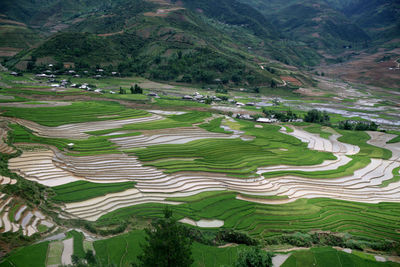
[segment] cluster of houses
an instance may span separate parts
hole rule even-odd
[[[92,71],[90,74],[90,72],[86,70],[80,73],[88,76],[93,75],[93,78],[101,78],[107,76],[108,73],[103,69],[99,68],[98,70],[97,68],[94,75]],[[55,78],[55,77],[54,73],[58,73],[60,72],[50,70],[55,66],[53,64],[49,64],[48,66],[49,68],[43,73],[37,74],[36,77],[43,78]],[[82,76],[75,71],[76,70],[71,69],[61,74],[68,75],[70,75],[76,78],[78,78]],[[114,71],[110,73],[113,76],[117,76],[120,74],[119,73]]]
[[[223,101],[222,99],[215,96],[206,96],[199,94],[201,93],[195,92],[195,94],[193,95],[186,95],[181,98],[184,100],[196,101],[200,103],[205,103],[207,99],[211,99],[210,100],[215,102],[219,102]]]

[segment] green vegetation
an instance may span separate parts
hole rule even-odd
[[[83,243],[84,237],[83,233],[72,230],[74,231],[70,231],[66,234],[67,238],[73,238],[73,256],[77,257],[78,258],[84,258],[85,256],[85,252],[83,247]]]
[[[363,121],[353,121],[345,120],[347,121],[343,121],[339,122],[339,126],[338,124],[339,129],[347,130],[364,131],[375,131],[378,129],[378,125],[373,122]]]
[[[150,228],[145,229],[146,235],[146,242],[142,246],[143,253],[138,256],[139,262],[138,266],[145,267],[159,266],[168,267],[172,267],[176,266],[187,267],[191,266],[194,261],[192,255],[192,248],[191,248],[193,240],[188,235],[188,229],[179,223],[172,217],[172,213],[167,207],[164,211],[164,218],[158,219],[152,222]]]
[[[43,243],[36,244],[18,249],[14,251],[9,255],[1,261],[0,265],[1,267],[24,266],[31,266],[46,267],[46,258],[49,242],[41,242]]]
[[[287,175],[292,175],[301,177],[322,179],[337,178],[352,175],[357,170],[366,167],[371,162],[370,158],[376,158],[389,159],[393,153],[389,150],[371,145],[366,142],[371,138],[366,132],[358,132],[338,130],[342,135],[338,140],[345,143],[356,145],[360,147],[360,151],[357,155],[351,156],[352,161],[334,170],[309,172],[305,171],[280,171],[263,173],[263,176],[267,178],[277,177]],[[304,130],[327,135],[329,137],[330,133],[322,131],[321,126],[315,126],[308,127]]]
[[[379,242],[374,245],[375,249],[381,249],[387,246],[379,243],[388,240],[400,241],[400,236],[398,232],[400,205],[396,203],[388,203],[370,204],[320,198],[310,199],[301,199],[288,204],[272,205],[254,203],[236,199],[236,193],[228,192],[210,192],[196,198],[192,197],[175,199],[181,201],[185,201],[185,204],[170,207],[177,219],[188,217],[194,220],[207,219],[216,219],[224,221],[223,229],[233,229],[250,234],[251,236],[263,239],[273,235],[302,231],[307,232],[317,230],[348,233],[356,237],[373,241],[363,242],[367,246],[372,246],[372,242]],[[160,217],[165,206],[160,204],[145,204],[119,209],[101,217],[98,221],[104,223],[110,223],[117,220],[126,220],[132,217],[145,218],[151,218]]]
[[[329,179],[336,178],[353,175],[355,171],[365,167],[372,161],[368,157],[360,156],[354,155],[356,156],[348,156],[352,158],[350,162],[337,168],[338,169],[323,171],[279,171],[263,173],[264,178],[270,178],[283,176],[288,175],[292,175],[300,177],[320,179]]]
[[[309,266],[318,266],[322,267],[329,266],[349,266],[360,267],[369,266],[373,267],[386,266],[399,266],[399,264],[391,262],[376,262],[375,259],[367,259],[360,257],[356,252],[356,255],[351,254],[347,253],[328,247],[323,247],[319,248],[312,248],[309,250],[302,250],[294,252],[285,262],[282,267]]]
[[[21,203],[18,203],[14,205],[9,211],[9,218],[10,222],[14,222],[15,218],[15,216],[14,216],[16,212],[22,205]]]
[[[116,145],[108,140],[109,137],[96,137],[98,136],[90,137],[85,140],[74,140],[58,138],[49,138],[41,137],[34,135],[31,131],[24,127],[17,124],[13,124],[9,126],[12,130],[11,134],[11,138],[14,143],[26,143],[37,143],[41,144],[52,145],[63,151],[68,151],[69,149],[68,143],[74,143],[73,150],[69,151],[68,155],[79,156],[94,155],[110,153],[121,153]]]
[[[61,265],[61,260],[63,248],[63,243],[60,241],[56,242],[51,242],[49,245],[49,247],[47,257],[46,266],[49,265]]]
[[[55,192],[56,196],[52,198],[53,201],[69,203],[67,202],[78,202],[112,193],[121,192],[135,187],[135,182],[111,183],[95,183],[84,181],[76,181],[68,184],[57,186],[52,188]]]
[[[255,267],[271,267],[272,265],[272,255],[271,253],[267,253],[264,251],[258,248],[251,248],[251,249],[239,252],[238,259],[235,266],[238,267],[246,267],[250,266]]]
[[[241,250],[246,250],[247,246],[242,245],[234,247],[218,248],[214,246],[205,245],[194,241],[193,246],[193,257],[195,261],[193,266],[234,266],[237,260],[238,256],[238,252]]]
[[[274,118],[281,122],[287,122],[293,120],[295,120],[299,118],[299,115],[295,113],[290,110],[286,111],[280,111],[272,109],[263,108],[263,112],[267,118]]]
[[[322,125],[317,124],[313,124],[312,126],[306,127],[303,129],[311,133],[319,134],[320,137],[327,139],[332,135],[332,133],[324,130]]]
[[[89,134],[96,135],[103,135],[111,133],[118,131],[131,130],[129,131],[136,130],[150,130],[165,129],[181,127],[189,127],[193,125],[191,124],[197,123],[201,123],[207,118],[211,116],[211,113],[207,112],[202,112],[194,111],[190,112],[180,115],[172,115],[163,120],[147,122],[137,123],[124,125],[122,128],[89,132]]]
[[[225,133],[229,134],[233,132],[231,132],[225,131],[221,126],[222,120],[225,118],[218,118],[214,119],[208,123],[202,124],[198,126],[208,131],[212,132],[221,133]]]
[[[145,241],[145,232],[142,230],[134,230],[134,231],[107,239],[95,241],[93,244],[96,252],[96,256],[97,260],[101,265],[106,266],[113,264],[120,266],[130,266],[131,263],[136,261],[138,255],[140,255],[142,251],[140,244]]]
[[[65,124],[92,121],[98,121],[122,119],[143,117],[148,116],[147,112],[140,110],[128,109],[116,102],[104,101],[98,101],[94,102],[73,102],[71,105],[45,108],[42,107],[38,108],[25,108],[1,107],[0,109],[5,111],[2,115],[10,117],[15,117],[33,121],[42,125],[49,126],[59,126]]]
[[[397,136],[387,142],[389,144],[395,143],[399,143],[400,141],[400,132],[393,132],[393,134],[397,134]]]
[[[392,183],[400,181],[400,167],[393,169],[392,174],[393,174],[393,178],[383,181],[381,185],[379,186],[384,187],[385,187]]]
[[[361,156],[365,156],[371,158],[380,158],[388,160],[392,157],[392,153],[390,150],[378,147],[368,144],[367,145],[367,141],[371,138],[366,132],[355,132],[343,130],[338,130],[338,133],[342,135],[338,140],[339,141],[346,143],[352,144],[360,147],[360,151],[357,155]]]
[[[325,111],[322,112],[318,110],[314,109],[309,111],[308,111],[306,115],[304,116],[304,120],[305,122],[316,123],[324,125],[326,125],[330,123],[330,118],[327,112]]]
[[[327,153],[308,150],[306,144],[295,138],[279,132],[280,127],[270,125],[266,125],[261,129],[254,127],[254,123],[250,122],[241,122],[246,128],[241,129],[248,135],[257,137],[251,141],[244,141],[240,139],[216,139],[198,140],[182,145],[158,145],[142,149],[138,149],[134,151],[141,161],[151,161],[172,158],[196,158],[192,161],[183,161],[175,160],[152,162],[147,164],[158,168],[165,169],[166,174],[179,171],[199,171],[220,172],[243,175],[252,175],[258,167],[283,164],[292,165],[310,165],[319,164],[328,159],[336,159],[331,153]],[[287,151],[279,150],[286,147]]]
[[[134,231],[118,236],[107,239],[96,241],[93,243],[96,251],[96,256],[99,262],[104,265],[114,264],[118,266],[129,266],[133,262],[137,263],[137,258],[142,252],[141,244],[145,241],[145,232],[142,230],[134,230]],[[238,251],[248,249],[243,244],[236,247],[219,248],[214,246],[206,245],[196,242],[194,242],[192,246],[192,250],[194,262],[193,266],[233,266],[237,259]]]

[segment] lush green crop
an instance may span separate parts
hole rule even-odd
[[[329,138],[332,134],[332,133],[325,131],[321,128],[324,127],[318,124],[312,124],[314,125],[305,128],[303,129],[311,133],[319,134],[321,138],[329,139]]]
[[[27,129],[17,124],[13,124],[9,126],[12,130],[11,137],[14,143],[19,143],[23,142],[32,143],[37,143],[41,144],[52,145],[56,147],[61,150],[65,150],[68,149],[68,143],[74,143],[74,146],[70,153],[66,154],[77,156],[93,155],[111,153],[120,153],[117,146],[113,143],[107,139],[111,137],[91,137],[85,140],[74,140],[58,138],[48,138],[36,136]]]
[[[283,171],[269,172],[263,173],[264,178],[279,177],[286,175],[292,175],[301,177],[321,179],[335,178],[353,175],[355,171],[365,167],[372,161],[368,157],[362,156],[358,156],[349,156],[353,159],[350,162],[337,168],[338,169],[323,171],[310,171],[312,172],[304,171]]]
[[[28,120],[47,126],[57,126],[70,123],[75,123],[93,121],[98,121],[133,118],[148,116],[147,112],[140,110],[128,109],[116,102],[103,101],[91,102],[74,102],[68,106],[49,107],[31,108],[0,107],[0,110],[4,110],[3,116],[15,117]]]
[[[224,221],[224,228],[231,228],[248,233],[253,236],[262,238],[267,236],[271,233],[277,233],[319,230],[337,232],[347,232],[353,235],[378,240],[386,239],[400,241],[400,233],[397,231],[400,225],[400,220],[398,216],[400,209],[400,203],[388,203],[370,204],[353,202],[322,198],[308,199],[302,199],[287,204],[271,205],[248,202],[236,199],[236,193],[228,192],[212,192],[195,197],[173,199],[177,201],[187,201],[184,205],[170,206],[178,220],[186,216],[194,220],[205,219],[218,219]],[[98,222],[110,222],[122,219],[127,219],[133,216],[151,218],[162,216],[164,205],[158,204],[144,204],[120,209],[101,217]]]
[[[49,242],[43,242],[37,244],[21,248],[14,251],[7,257],[1,261],[0,265],[1,267],[24,266],[29,266],[46,267],[46,258]]]
[[[144,242],[145,235],[143,230],[136,230],[129,233],[107,239],[96,241],[94,243],[94,247],[96,251],[96,256],[99,262],[104,266],[114,264],[117,266],[129,266],[133,262],[137,262],[137,257],[142,251],[140,244]],[[241,245],[236,247],[220,248],[213,246],[209,246],[194,242],[192,246],[193,256],[195,262],[193,266],[233,266],[236,261],[238,252],[240,250],[246,249],[246,246]]]
[[[280,127],[274,126],[265,126],[262,129],[254,128],[254,123],[248,123],[242,123],[248,128],[243,128],[247,135],[255,136],[256,138],[252,141],[244,141],[240,139],[216,139],[198,140],[182,145],[161,145],[153,146],[139,150],[135,150],[135,154],[144,162],[162,159],[175,158],[197,158],[192,161],[184,161],[174,160],[158,162],[154,162],[147,164],[167,170],[164,172],[191,171],[198,171],[221,172],[233,174],[252,174],[258,167],[265,166],[285,164],[290,165],[310,165],[319,164],[328,159],[336,159],[331,153],[318,152],[306,149],[306,144],[291,136],[286,135],[279,132]],[[288,149],[286,151],[280,150],[282,148]]]
[[[343,135],[337,139],[342,142],[351,144],[356,145],[360,147],[360,152],[357,154],[361,156],[366,156],[371,158],[375,158],[390,159],[392,155],[391,151],[386,149],[367,144],[367,142],[371,137],[365,132],[353,131],[337,130],[337,132]]]
[[[57,186],[52,188],[57,195],[51,199],[58,202],[77,202],[101,196],[108,194],[113,193],[124,191],[128,189],[134,188],[135,184],[134,182],[110,183],[102,184],[104,183],[95,183],[84,181],[76,181],[68,184]]]
[[[391,262],[376,262],[375,259],[366,259],[358,255],[346,253],[329,247],[323,247],[319,248],[313,248],[309,250],[296,251],[286,260],[282,267],[310,266],[324,267],[349,266],[360,267],[369,266],[374,267],[395,266],[399,266],[399,264]]]
[[[221,129],[221,125],[223,118],[218,118],[214,119],[208,123],[202,124],[198,126],[200,127],[211,132],[221,133],[225,133],[229,134],[233,132],[231,132],[225,131],[222,127]]]
[[[189,127],[193,125],[191,124],[197,123],[201,123],[207,118],[211,116],[211,113],[207,112],[201,112],[193,111],[195,112],[190,112],[180,115],[172,115],[163,120],[147,122],[138,123],[130,124],[125,125],[121,128],[107,130],[103,130],[91,132],[88,134],[97,135],[103,135],[111,133],[118,131],[131,130],[152,130],[172,128],[183,127]]]
[[[80,232],[74,230],[69,232],[66,234],[67,238],[73,238],[73,255],[75,255],[80,258],[84,258],[85,256],[85,254],[83,246],[84,235]]]

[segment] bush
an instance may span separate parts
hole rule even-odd
[[[290,110],[286,112],[282,112],[273,110],[269,110],[264,108],[263,111],[266,117],[273,118],[274,118],[282,122],[287,122],[292,120],[296,120],[298,117],[298,115]]]
[[[272,254],[268,252],[262,251],[261,249],[257,248],[251,248],[251,249],[240,251],[238,255],[238,259],[235,266],[238,267],[267,267],[272,266]]]
[[[378,126],[375,122],[363,121],[357,121],[348,120],[344,121],[340,121],[338,125],[339,129],[348,130],[363,131],[367,131],[367,130],[371,131],[375,131],[378,129],[379,125]]]
[[[227,230],[222,230],[218,232],[217,237],[217,241],[223,241],[233,243],[249,245],[253,246],[259,244],[259,241],[249,236],[248,234],[235,231],[230,229],[225,229]]]

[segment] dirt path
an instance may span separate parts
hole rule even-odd
[[[73,238],[69,238],[71,239],[64,240],[63,243],[63,249],[61,261],[63,265],[70,265],[72,264],[72,260],[71,257],[73,253]]]
[[[272,266],[275,267],[279,267],[292,255],[290,254],[279,254],[275,255],[272,259]]]

